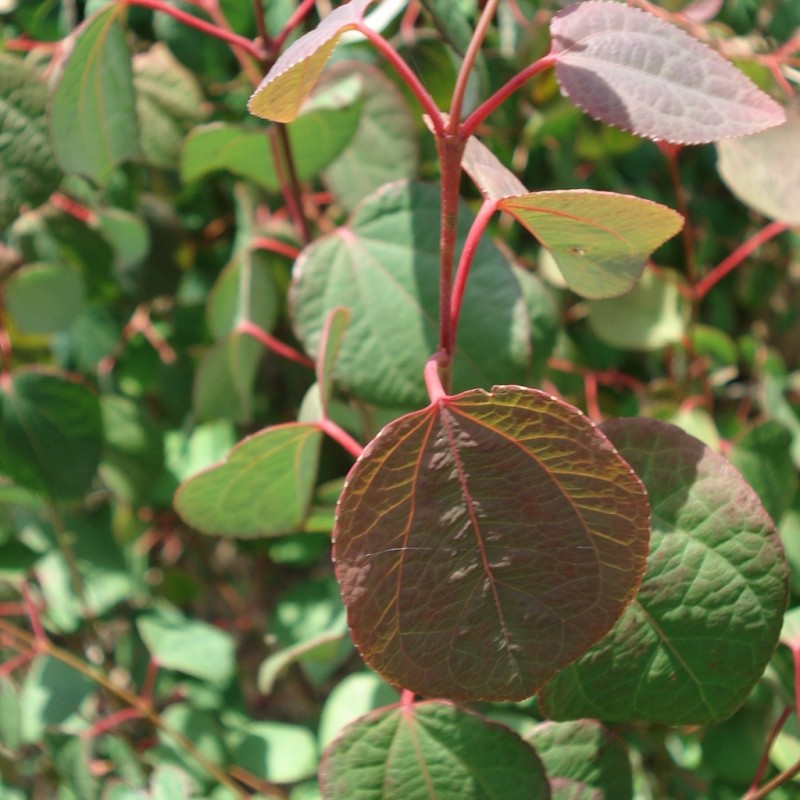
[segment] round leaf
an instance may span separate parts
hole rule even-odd
[[[21,332],[29,334],[51,334],[66,329],[82,311],[85,291],[82,277],[78,271],[69,266],[58,264],[44,264],[40,263],[26,266],[14,273],[8,280],[4,288],[6,306]]]
[[[321,433],[314,425],[287,424],[272,427],[244,439],[231,452],[226,460],[200,473],[182,484],[175,496],[175,508],[186,523],[205,533],[250,538],[283,534],[297,529],[306,515],[316,475]]]
[[[550,794],[545,773],[535,751],[510,730],[446,703],[428,702],[379,710],[356,721],[327,750],[320,771],[320,783],[324,800],[493,800],[548,800]]]
[[[542,392],[516,387],[496,387],[491,394],[477,389],[449,398],[392,422],[370,443],[352,471],[338,505],[333,555],[352,634],[365,660],[389,683],[423,694],[461,699],[524,699],[606,633],[633,598],[645,566],[648,538],[648,507],[642,484],[608,441],[579,411]]]
[[[563,91],[575,104],[595,118],[638,135],[683,144],[696,144],[755,133],[783,122],[783,109],[719,54],[681,30],[644,11],[617,3],[590,0],[570,7],[555,16],[551,24],[552,46],[557,78]]]
[[[318,354],[325,318],[337,305],[350,309],[351,321],[341,348],[334,376],[342,387],[363,399],[380,405],[405,407],[425,405],[427,398],[423,377],[424,365],[438,342],[439,195],[434,186],[399,183],[385,187],[360,204],[348,225],[316,241],[297,259],[291,296],[295,327],[307,353]],[[530,357],[529,326],[524,298],[509,264],[489,241],[480,241],[464,300],[454,363],[454,386],[462,389],[473,386],[489,387],[498,382],[525,382]],[[468,211],[463,208],[459,218],[459,243],[464,241],[470,223]]]
[[[544,688],[541,701],[548,716],[557,719],[592,717],[611,721],[636,720],[676,725],[713,723],[729,717],[744,701],[764,669],[778,640],[787,594],[787,567],[775,529],[753,490],[727,460],[676,427],[655,420],[627,419],[604,423],[603,428],[646,485],[652,508],[652,538],[647,570],[640,592],[611,633]]]

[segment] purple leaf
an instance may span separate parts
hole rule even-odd
[[[617,3],[591,0],[561,11],[551,22],[552,53],[556,61],[556,75],[563,91],[576,105],[598,120],[649,138],[683,144],[699,144],[755,133],[784,122],[784,110],[719,54],[681,30],[643,11]]]

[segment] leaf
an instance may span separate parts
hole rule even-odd
[[[623,741],[594,720],[581,720],[573,722],[545,722],[538,725],[524,737],[536,750],[542,760],[549,779],[553,800],[630,800],[633,796],[633,777],[627,749]]]
[[[678,213],[662,205],[628,195],[588,190],[569,190],[528,193],[523,184],[478,140],[471,138],[466,147],[463,166],[486,198],[499,201],[498,208],[512,215],[549,250],[570,289],[587,298],[612,297],[629,291],[640,276],[652,252],[681,229],[684,220]]]
[[[283,52],[256,89],[248,103],[248,110],[254,115],[279,122],[290,122],[295,119],[303,102],[312,90],[343,32],[356,28],[363,20],[364,12],[373,0],[352,0],[333,11],[313,30],[301,37]]]
[[[0,151],[0,231],[4,230],[14,219],[24,205],[39,206],[56,189],[61,179],[61,172],[53,154],[44,120],[47,92],[44,80],[20,59],[0,52],[0,130],[4,143]]]
[[[326,320],[320,340],[320,351],[316,366],[316,378],[319,389],[320,401],[323,413],[327,416],[327,409],[333,388],[333,374],[334,370],[351,315],[348,309],[341,307],[336,307],[330,312]]]
[[[320,784],[325,800],[442,800],[548,800],[550,794],[545,773],[535,751],[509,729],[447,703],[435,701],[377,710],[351,724],[326,752],[320,770]]]
[[[173,169],[177,166],[184,138],[191,128],[201,122],[205,115],[202,107],[204,99],[201,88],[193,73],[182,66],[163,43],[156,43],[146,51],[135,56],[133,62],[137,114],[141,132],[141,149],[147,163],[163,169]]]
[[[673,273],[649,269],[644,272],[640,281],[626,294],[610,299],[590,301],[588,319],[591,329],[606,343],[622,349],[650,351],[680,342],[685,333],[690,314],[690,304],[680,291],[679,277]]]
[[[367,196],[389,182],[416,177],[420,152],[415,120],[404,97],[394,84],[375,67],[359,62],[349,61],[332,65],[320,81],[321,88],[341,81],[343,76],[358,76],[362,84],[361,98],[362,106],[357,128],[347,145],[331,164],[325,166],[322,178],[346,209],[352,209]]]
[[[646,485],[652,509],[652,535],[647,570],[639,593],[611,633],[547,685],[541,694],[544,713],[554,719],[590,717],[611,721],[634,720],[676,725],[713,723],[727,718],[740,706],[762,674],[777,642],[787,595],[787,568],[774,526],[753,491],[729,462],[674,426],[648,419],[619,419],[601,426]]]
[[[222,687],[227,686],[236,671],[235,652],[235,641],[229,634],[205,622],[187,619],[178,610],[168,609],[167,611],[147,613],[136,620],[137,629],[152,658],[163,668],[178,671]]]
[[[800,161],[797,157],[797,143],[800,138],[800,103],[796,102],[786,108],[786,122],[782,125],[752,136],[717,143],[717,169],[721,177],[732,193],[748,206],[770,218],[788,223],[794,226],[800,225]]]
[[[7,280],[4,290],[5,303],[20,332],[27,334],[52,334],[68,328],[82,310],[85,291],[82,276],[70,266],[56,264],[34,263],[19,269]]]
[[[520,700],[529,695],[606,633],[633,598],[645,565],[648,536],[648,504],[640,482],[602,434],[577,410],[538,390],[496,386],[491,394],[477,389],[444,400],[392,422],[369,444],[351,472],[339,502],[334,537],[334,559],[353,639],[367,663],[388,682],[424,695],[463,700]]]
[[[205,533],[246,538],[256,538],[288,533],[300,526],[307,512],[316,475],[317,463],[322,435],[315,425],[290,424],[270,427],[242,440],[229,454],[226,460],[201,472],[182,484],[175,496],[175,508],[186,523]]]
[[[337,306],[349,308],[352,318],[338,358],[336,374],[339,385],[364,400],[394,407],[422,406],[427,400],[422,368],[438,342],[439,192],[434,186],[400,183],[386,186],[362,202],[347,224],[306,248],[296,262],[290,299],[295,329],[307,352],[316,356],[326,316]],[[461,324],[454,362],[455,387],[490,386],[496,381],[524,382],[529,364],[529,329],[524,297],[507,261],[490,242],[483,240],[479,245],[462,308]],[[469,212],[463,207],[459,216],[458,244],[463,243],[470,224]]]
[[[78,497],[86,492],[95,474],[101,455],[103,433],[100,406],[97,396],[82,384],[64,374],[24,370],[7,375],[9,381],[0,383],[0,471],[24,487],[59,498]]]
[[[422,0],[422,4],[431,16],[437,29],[444,39],[460,56],[464,56],[472,38],[473,27],[469,19],[457,3],[452,0]]]
[[[112,3],[95,14],[78,29],[73,48],[67,57],[51,98],[49,117],[50,133],[56,155],[65,172],[82,174],[102,186],[116,165],[139,155],[138,127],[131,58],[119,20],[126,6]]]
[[[617,3],[590,0],[569,7],[555,16],[551,24],[552,52],[556,65],[556,75],[562,90],[574,104],[598,120],[649,138],[683,144],[699,144],[755,133],[784,122],[782,107],[760,90],[730,63],[707,46],[675,27],[646,12]]]

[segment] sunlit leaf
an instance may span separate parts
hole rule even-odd
[[[618,3],[590,0],[569,7],[554,17],[551,26],[556,75],[563,91],[578,106],[595,118],[639,135],[676,143],[696,144],[755,133],[784,122],[783,109],[719,54],[681,30],[644,11]]]
[[[225,461],[202,472],[182,484],[175,497],[175,509],[188,524],[206,533],[251,538],[287,533],[297,528],[306,515],[316,475],[317,462],[322,433],[313,425],[287,424],[269,428],[242,440],[230,453]]]
[[[248,109],[254,115],[280,122],[290,122],[295,119],[303,102],[312,90],[342,34],[354,28],[363,20],[365,10],[374,0],[353,0],[333,10],[314,30],[304,35],[283,52],[249,99]]]
[[[328,748],[320,770],[320,783],[324,800],[456,800],[549,800],[550,793],[544,769],[534,750],[506,727],[485,720],[472,713],[443,702],[426,702],[377,710],[351,724]]]
[[[646,485],[652,509],[652,537],[647,569],[640,591],[611,633],[546,686],[541,694],[546,715],[555,719],[590,717],[612,721],[633,720],[673,724],[706,724],[728,718],[743,702],[762,673],[778,640],[787,593],[787,568],[775,527],[754,492],[729,462],[677,428],[653,419],[618,419],[601,426]]]
[[[491,394],[477,389],[452,397],[392,422],[370,443],[351,472],[338,506],[333,555],[353,637],[367,663],[388,682],[425,695],[462,699],[524,699],[606,633],[632,599],[644,569],[648,538],[648,504],[640,482],[602,434],[579,411],[537,390],[497,386]]]

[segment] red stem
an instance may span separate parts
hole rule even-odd
[[[708,273],[694,288],[694,296],[698,301],[704,298],[710,289],[763,244],[785,231],[791,226],[787,222],[775,221],[770,223],[741,245]]]
[[[341,446],[356,459],[360,457],[364,448],[358,442],[336,423],[327,418],[324,418],[316,423],[322,432],[327,435]]]
[[[123,0],[126,4],[148,8],[168,15],[187,25],[244,50],[248,54],[260,62],[266,57],[263,49],[245,37],[239,35],[180,10],[167,4],[161,0]]]
[[[413,691],[407,689],[403,689],[401,693],[401,697],[400,702],[401,706],[407,707],[414,704],[415,695]]]
[[[303,0],[287,21],[282,30],[274,39],[274,53],[279,53],[286,39],[292,32],[303,20],[314,7],[316,0]]]
[[[251,241],[251,248],[269,251],[295,260],[299,255],[301,251],[296,247],[292,245],[271,237],[260,236],[254,237]]]
[[[13,672],[26,664],[35,658],[37,654],[36,649],[29,649],[9,659],[0,666],[0,676],[5,677],[10,676]]]
[[[552,66],[556,63],[556,57],[552,54],[548,54],[518,73],[473,111],[460,127],[460,136],[465,140],[474,133],[478,126],[515,91],[535,75]]]
[[[270,350],[287,359],[313,369],[315,366],[314,361],[283,342],[251,321],[249,320],[240,320],[236,326],[236,331],[252,337],[261,343]]]
[[[21,583],[21,591],[27,614],[28,615],[36,644],[40,647],[48,643],[48,638],[42,625],[40,615],[32,598],[27,583]]]
[[[769,753],[775,739],[788,718],[792,712],[791,706],[786,706],[779,718],[771,730],[768,737],[756,772],[747,794],[757,791],[761,780],[766,769],[769,763]]]
[[[426,363],[424,370],[424,375],[426,387],[431,403],[434,404],[438,403],[448,396],[443,386],[439,371],[443,364],[447,359],[442,353],[436,353]]]
[[[84,205],[59,192],[53,192],[49,199],[50,203],[56,208],[68,214],[84,224],[95,224],[97,220],[95,213]]]
[[[470,228],[461,253],[457,269],[451,296],[450,313],[454,341],[456,336],[459,318],[468,277],[477,247],[489,221],[496,211],[500,201],[487,199],[483,203]]]
[[[92,739],[115,728],[122,723],[129,720],[142,718],[142,713],[135,708],[128,707],[119,710],[99,721],[94,724],[80,733],[80,738],[85,741]]]
[[[285,127],[282,123],[275,123],[267,132],[272,156],[274,161],[283,197],[290,217],[301,240],[305,245],[311,242],[311,236],[307,221],[303,213],[301,195],[293,163],[290,144]]]

